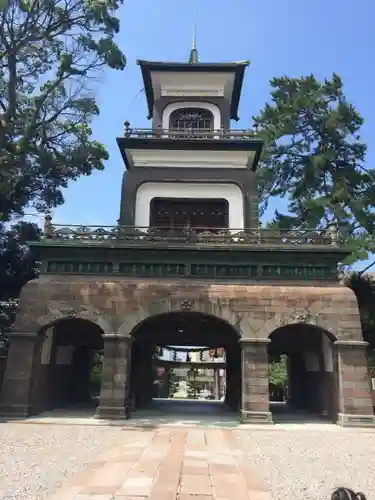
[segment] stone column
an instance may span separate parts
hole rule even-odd
[[[104,344],[104,353],[102,379],[99,405],[97,409],[97,417],[104,419],[120,419],[127,418],[128,414],[127,404],[129,385],[131,354],[131,348],[132,338],[125,335],[107,334],[103,336]]]
[[[43,337],[33,333],[13,332],[9,334],[9,345],[6,364],[0,397],[0,416],[26,417],[38,411],[36,397],[38,392],[36,385],[38,383],[37,368],[37,363],[41,361],[37,355]]]
[[[241,339],[241,348],[242,352],[241,361],[242,368],[241,372],[242,380],[241,409],[241,423],[272,424],[272,416],[269,406],[269,391],[268,368],[268,349],[269,339]]]
[[[337,350],[338,362],[338,408],[339,410],[337,422],[339,425],[356,427],[375,426],[375,420],[372,400],[370,380],[368,372],[366,349],[368,343],[361,341],[336,341],[335,346]]]
[[[323,332],[321,332],[321,342],[322,346],[321,353],[321,390],[320,388],[322,407],[321,415],[330,419],[336,420],[337,412],[335,400],[337,397],[337,392],[335,386],[335,373],[334,352],[333,354],[334,347],[330,338]]]

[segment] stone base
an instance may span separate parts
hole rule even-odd
[[[375,415],[362,415],[348,414],[338,413],[337,418],[337,425],[344,427],[375,427]]]
[[[128,409],[124,406],[120,407],[111,407],[99,406],[96,411],[96,413],[95,417],[99,419],[112,420],[121,420],[128,419],[129,417],[129,413]]]
[[[28,405],[0,405],[0,418],[17,418],[21,419],[29,417],[36,413],[32,411],[31,407]]]
[[[241,410],[240,413],[240,420],[242,424],[265,424],[270,425],[268,424],[273,424],[272,416],[272,412],[263,412],[247,411]]]

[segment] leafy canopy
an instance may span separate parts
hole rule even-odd
[[[337,224],[343,239],[354,250],[348,265],[358,259],[366,259],[369,252],[375,249],[373,234],[375,223],[375,170],[365,167],[366,146],[361,139],[360,130],[363,120],[361,116],[345,97],[342,80],[334,73],[331,79],[320,82],[313,75],[300,78],[281,77],[271,80],[271,100],[254,120],[255,127],[267,143],[259,171],[262,208],[266,208],[271,197],[279,196],[288,200],[288,214],[276,213],[271,225],[286,228],[306,227],[324,229],[331,223]]]
[[[22,214],[25,207],[31,205],[40,210],[45,210],[63,203],[62,188],[82,175],[90,175],[94,169],[102,169],[108,154],[103,145],[91,138],[90,121],[100,112],[89,86],[102,68],[123,69],[125,65],[125,58],[113,39],[119,31],[119,21],[115,14],[122,0],[2,0],[0,11],[0,220],[6,221],[16,214]]]
[[[0,348],[6,344],[7,339],[6,334],[10,330],[16,314],[19,294],[24,284],[38,276],[38,269],[31,252],[25,242],[38,240],[41,235],[40,229],[34,224],[23,222],[15,223],[9,230],[0,224]]]
[[[281,355],[279,360],[271,360],[268,365],[268,369],[269,383],[281,388],[284,388],[288,380],[287,359],[287,355]]]
[[[357,298],[361,319],[362,331],[364,340],[369,343],[368,350],[370,369],[375,377],[375,280],[370,276],[355,272],[345,274],[343,281],[346,286],[353,290]]]

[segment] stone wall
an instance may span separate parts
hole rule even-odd
[[[352,291],[342,285],[330,286],[287,286],[276,283],[268,285],[212,284],[201,282],[110,279],[88,277],[56,276],[44,276],[39,279],[28,283],[22,290],[19,310],[14,331],[34,333],[54,321],[69,316],[87,319],[100,326],[105,333],[129,335],[136,325],[153,315],[175,311],[188,310],[211,314],[226,321],[234,327],[243,338],[266,338],[276,329],[287,324],[306,323],[318,326],[329,331],[339,340],[361,340],[362,336],[357,301]]]
[[[367,343],[363,342],[339,341],[335,343],[338,353],[338,363],[340,376],[338,410],[339,408],[339,421],[345,425],[349,419],[351,425],[373,425],[374,415],[371,385],[367,363],[366,349]]]
[[[6,350],[4,350],[0,349],[0,391],[2,385],[3,375],[5,370],[7,355]]]
[[[268,338],[273,331],[285,325],[300,324],[314,325],[329,332],[336,349],[334,383],[339,393],[330,395],[338,401],[336,414],[343,425],[361,423],[371,426],[374,422],[365,352],[366,343],[363,342],[357,301],[352,291],[342,285],[318,286],[287,285],[278,283],[245,285],[241,284],[151,280],[100,279],[94,277],[45,276],[27,284],[22,290],[19,309],[11,342],[0,410],[4,414],[30,414],[38,401],[37,395],[38,364],[36,354],[43,337],[36,335],[58,320],[65,318],[83,318],[102,328],[104,343],[104,369],[98,415],[103,418],[124,418],[129,407],[129,375],[131,363],[131,335],[137,325],[157,314],[181,311],[191,311],[212,315],[230,324],[240,334],[242,378],[241,403],[241,417],[244,422],[272,422],[272,417],[269,411],[268,378]]]

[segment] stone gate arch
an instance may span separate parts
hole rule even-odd
[[[341,339],[341,330],[338,317],[328,317],[321,312],[312,310],[308,311],[303,311],[287,310],[283,313],[278,315],[267,321],[264,326],[265,335],[268,337],[275,331],[283,327],[290,325],[308,325],[319,328],[321,330],[326,332],[336,340]]]
[[[233,311],[229,303],[224,303],[218,299],[210,298],[212,297],[194,299],[163,297],[162,299],[152,300],[143,302],[141,307],[127,314],[119,328],[117,334],[130,336],[137,326],[157,315],[180,312],[194,312],[217,319],[226,323],[236,331],[240,337],[248,330],[248,326],[251,315],[245,312]]]

